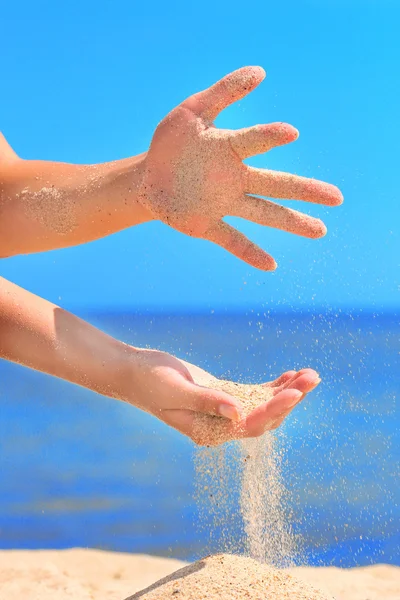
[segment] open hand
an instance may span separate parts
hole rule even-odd
[[[315,180],[279,172],[249,167],[241,162],[247,157],[264,152],[297,139],[298,131],[290,125],[282,123],[255,126],[235,131],[218,129],[212,123],[224,108],[248,94],[265,78],[265,71],[259,67],[245,67],[230,74],[209,88],[190,97],[167,115],[157,128],[145,160],[145,170],[139,193],[140,200],[153,217],[190,236],[206,239],[219,245],[254,267],[268,271],[276,268],[275,260],[241,233],[223,220],[225,216],[234,216],[310,238],[325,236],[326,228],[320,220],[256,196],[286,199],[295,199],[337,207],[343,200],[341,193],[335,186]]]

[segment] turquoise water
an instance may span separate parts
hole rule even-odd
[[[400,385],[400,321],[397,315],[294,314],[267,315],[257,312],[238,315],[165,316],[108,314],[87,316],[90,321],[129,343],[163,348],[216,373],[245,381],[261,381],[290,368],[313,367],[321,373],[324,385],[299,408],[284,428],[287,463],[284,476],[290,492],[295,530],[303,535],[305,552],[310,563],[348,566],[378,562],[399,563],[399,417],[394,405]],[[0,361],[0,548],[57,548],[81,546],[191,558],[203,554],[210,546],[207,532],[196,527],[197,508],[193,498],[193,444],[152,417],[123,404],[96,395],[67,383]]]

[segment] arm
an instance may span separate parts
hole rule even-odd
[[[106,396],[127,402],[157,417],[186,435],[194,437],[193,425],[196,414],[217,415],[229,419],[232,424],[232,437],[261,435],[267,429],[276,427],[302,398],[318,384],[318,376],[313,370],[298,373],[292,372],[282,375],[277,381],[267,384],[266,397],[269,401],[248,417],[239,432],[235,428],[235,423],[240,417],[240,407],[236,399],[223,391],[214,389],[215,378],[198,368],[163,352],[134,348],[116,340],[75,316],[5,280],[0,277],[0,357],[72,382]]]
[[[124,345],[67,312],[0,277],[0,357],[63,379],[94,390],[102,394],[119,396],[119,392],[113,383],[118,381],[118,371],[121,370],[125,349]]]
[[[226,215],[234,216],[310,238],[319,238],[327,233],[324,224],[318,219],[258,197],[296,199],[331,206],[340,205],[343,199],[339,190],[332,185],[286,173],[252,168],[242,163],[244,159],[296,140],[299,132],[290,125],[282,123],[259,125],[236,131],[217,129],[212,122],[224,108],[245,96],[263,80],[265,73],[260,67],[246,67],[230,74],[206,90],[190,97],[169,113],[156,129],[148,152],[134,158],[91,166],[20,160],[3,139],[0,144],[0,257],[59,248],[84,243],[145,221],[157,219],[187,235],[208,240],[224,248],[242,260],[259,269],[272,270],[277,266],[272,257],[223,220]]]
[[[256,87],[265,75],[262,69],[249,67],[232,73],[208,89],[189,98],[170,113],[157,127],[148,153],[131,159],[90,166],[20,160],[0,135],[0,257],[41,251],[84,243],[145,221],[158,219],[190,236],[206,239],[219,245],[256,268],[271,270],[276,267],[273,258],[224,221],[227,214],[315,239],[326,233],[322,221],[252,195],[301,200],[334,206],[342,203],[342,196],[335,186],[289,174],[251,168],[241,162],[245,158],[295,140],[299,132],[289,125],[278,123],[235,131],[215,129],[213,121],[221,110]],[[215,378],[201,371],[201,381],[209,381],[208,386],[196,383],[200,369],[161,352],[132,348],[113,339],[70,314],[0,278],[0,357],[49,373],[111,397],[129,402],[153,414],[186,435],[193,436],[194,414],[199,413],[223,416],[234,421],[239,417],[240,407],[235,399],[222,391],[212,389]],[[269,400],[245,418],[240,428],[240,436],[256,436],[280,423],[304,395],[318,385],[318,376],[312,369],[298,372],[290,372],[267,384]]]
[[[224,394],[195,394],[200,388],[189,382],[192,378],[183,363],[165,353],[134,348],[115,339],[68,312],[0,277],[0,357],[63,379],[107,396],[128,402],[150,412],[156,400],[159,410],[163,405],[163,397],[175,396],[176,403],[214,414],[221,414],[221,405],[235,406],[234,399]],[[165,390],[152,395],[157,389],[157,382],[149,375],[155,368],[178,369],[180,377],[177,381],[170,377],[163,383]],[[176,388],[173,394],[171,388]]]
[[[6,144],[4,137],[0,146],[0,180],[1,184],[0,201],[0,257],[38,252],[85,243],[152,219],[152,217],[139,201],[137,192],[143,171],[144,155],[123,160],[96,165],[78,165],[19,159]]]

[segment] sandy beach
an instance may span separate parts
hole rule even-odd
[[[185,565],[182,561],[136,554],[132,555],[123,553],[105,552],[98,550],[71,549],[67,550],[20,550],[0,551],[0,600],[87,600],[124,600],[130,596]],[[351,569],[301,567],[289,570],[292,574],[339,600],[397,600],[400,596],[400,568],[388,565],[375,565]]]

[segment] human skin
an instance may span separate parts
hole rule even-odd
[[[236,131],[216,129],[212,122],[223,108],[245,96],[261,82],[266,73],[259,67],[246,67],[232,73],[206,90],[190,97],[167,115],[156,129],[148,152],[135,157],[96,165],[79,165],[20,159],[8,145],[3,137],[0,141],[0,180],[1,184],[0,207],[0,256],[11,256],[66,247],[88,242],[147,221],[160,220],[187,235],[212,241],[257,268],[269,271],[277,268],[274,259],[223,220],[224,215],[235,216],[311,238],[325,236],[326,228],[320,220],[252,195],[301,200],[331,206],[340,205],[343,199],[337,187],[326,183],[289,174],[249,167],[242,163],[243,159],[297,139],[298,131],[290,125],[282,123],[256,126]]]
[[[236,421],[240,418],[240,405],[236,399],[221,391],[212,388],[213,377],[197,367],[163,352],[131,347],[109,336],[68,312],[0,277],[0,357],[55,376],[87,388],[106,396],[127,402],[152,414],[191,438],[193,431],[193,422],[196,413],[218,415]],[[310,368],[299,372],[289,371],[276,380],[265,385],[273,388],[273,398],[247,418],[239,436],[259,436],[267,429],[275,428],[289,413],[300,400],[319,383],[318,375]],[[206,383],[208,378],[211,387],[195,384],[196,379]]]
[[[0,137],[0,258],[82,244],[147,221],[159,220],[190,236],[212,241],[256,268],[270,271],[277,267],[274,259],[223,220],[225,215],[232,215],[311,238],[319,238],[327,232],[321,221],[250,194],[281,198],[294,198],[335,207],[343,201],[340,191],[332,185],[288,174],[251,168],[241,163],[244,158],[295,140],[299,132],[289,125],[280,123],[261,125],[238,131],[220,130],[214,127],[213,120],[223,108],[243,97],[258,85],[266,74],[260,67],[246,67],[229,75],[210,88],[192,96],[167,115],[157,128],[148,152],[135,157],[98,165],[77,165],[20,159],[4,139]],[[219,414],[234,421],[240,418],[240,408],[236,399],[222,392],[197,385],[194,374],[198,368],[162,352],[132,348],[113,339],[59,308],[0,278],[0,356],[87,387],[105,395],[126,401],[157,416],[186,435],[191,435],[194,413]],[[266,385],[273,388],[273,399],[246,418],[243,435],[254,436],[279,424],[300,400],[320,382],[316,371],[306,369],[299,372],[290,371]]]

